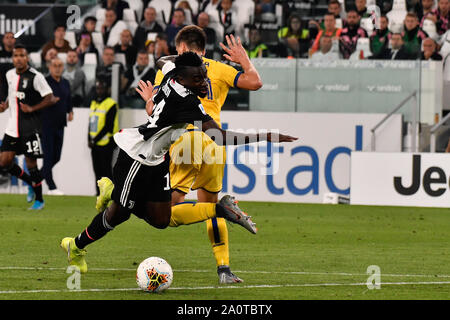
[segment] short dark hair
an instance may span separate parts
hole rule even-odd
[[[89,16],[84,19],[84,23],[86,23],[88,21],[92,21],[96,23],[97,22],[97,18],[93,16]]]
[[[55,31],[59,28],[64,28],[65,31],[66,29],[66,25],[62,24],[58,24],[54,27],[54,31]]]
[[[191,25],[183,27],[176,36],[175,41],[176,47],[181,43],[185,43],[187,47],[191,50],[197,50],[204,51],[206,46],[206,42],[207,36],[203,29],[195,25]]]
[[[189,51],[186,52],[176,57],[175,62],[175,64],[176,68],[191,67],[199,67],[203,65],[203,61],[199,56],[199,55],[193,52]]]
[[[28,52],[27,48],[21,43],[16,43],[14,47],[14,51],[16,49],[23,49],[27,51]]]
[[[203,60],[195,53],[191,51],[187,51],[181,55],[177,56],[175,60],[175,74],[184,77],[191,67],[199,67],[203,65]]]

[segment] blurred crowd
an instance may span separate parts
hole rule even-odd
[[[120,106],[135,106],[138,100],[135,90],[140,79],[153,82],[155,77],[155,63],[161,56],[176,54],[174,40],[178,31],[186,25],[195,24],[203,28],[208,38],[206,57],[221,60],[222,53],[219,43],[225,41],[225,34],[238,35],[251,58],[277,57],[288,58],[305,58],[317,61],[330,61],[340,59],[445,60],[450,52],[450,35],[448,29],[450,15],[449,0],[327,0],[311,1],[240,0],[101,0],[92,14],[84,17],[81,30],[70,30],[64,25],[56,26],[51,40],[42,45],[41,51],[30,54],[32,65],[45,74],[52,59],[59,56],[65,64],[63,76],[70,82],[74,107],[88,106],[95,92],[95,79],[111,78],[113,64],[119,65]],[[13,34],[7,32],[3,36],[0,54],[0,71],[11,67],[11,54],[16,40]]]

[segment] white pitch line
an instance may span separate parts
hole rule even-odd
[[[287,271],[260,271],[256,270],[252,271],[248,270],[232,270],[237,273],[272,274],[276,273],[277,274],[304,275],[322,275],[345,276],[367,276],[367,273],[357,273],[335,272],[329,272]],[[382,273],[380,277],[420,277],[443,278],[450,278],[450,275],[427,274],[386,274]],[[65,270],[68,268],[56,267],[23,267],[5,266],[0,268],[0,270]],[[90,268],[89,271],[136,271],[136,269],[132,268]],[[174,272],[201,273],[205,273],[214,272],[214,270],[199,270],[179,269],[175,269]]]
[[[243,289],[266,288],[298,287],[309,287],[354,286],[367,286],[367,283],[314,283],[312,284],[291,284],[269,285],[253,285],[221,286],[214,286],[192,287],[173,287],[167,290],[199,290],[222,289]],[[96,288],[95,289],[63,290],[18,290],[0,291],[0,294],[16,294],[39,293],[69,293],[92,292],[103,292],[126,291],[140,291],[140,288],[117,288],[113,289],[103,288],[104,289]],[[443,282],[380,282],[381,287],[388,285],[450,285],[450,281]]]

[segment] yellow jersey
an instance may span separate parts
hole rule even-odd
[[[207,70],[209,91],[205,98],[199,98],[205,110],[215,121],[221,127],[220,116],[220,112],[228,94],[230,88],[237,86],[237,82],[242,72],[238,71],[233,67],[223,63],[203,57],[203,60]],[[154,85],[156,89],[160,84],[164,76],[160,69],[156,76]]]

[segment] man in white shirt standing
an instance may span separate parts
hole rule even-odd
[[[318,51],[312,55],[310,59],[313,61],[318,62],[328,62],[338,60],[340,59],[338,53],[333,51],[332,48],[332,39],[331,37],[327,35],[323,35],[320,40],[320,47],[319,51]]]

